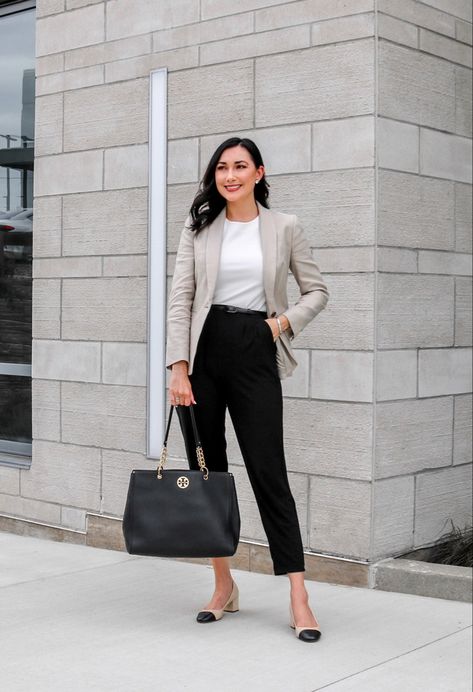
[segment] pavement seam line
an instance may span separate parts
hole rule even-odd
[[[385,664],[400,658],[404,657],[438,642],[453,636],[459,633],[472,628],[472,625],[469,625],[453,632],[445,635],[435,640],[433,640],[399,655],[387,659],[350,675],[348,675],[340,679],[321,687],[314,688],[311,692],[317,692],[323,689],[327,689],[334,686],[343,681],[357,676],[367,671],[372,670]]]

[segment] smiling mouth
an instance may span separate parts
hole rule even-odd
[[[232,191],[240,188],[242,186],[240,185],[226,185],[225,188],[230,191]]]

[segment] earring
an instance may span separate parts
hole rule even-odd
[[[260,179],[256,179],[255,184],[258,184],[259,180]]]

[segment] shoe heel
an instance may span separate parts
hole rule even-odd
[[[230,594],[230,599],[224,607],[223,610],[226,612],[235,612],[239,611],[239,593],[237,585],[234,582],[231,596]]]

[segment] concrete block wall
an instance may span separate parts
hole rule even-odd
[[[376,254],[377,264],[375,295],[376,344],[374,373],[376,401],[374,423],[374,504],[372,558],[393,554],[431,543],[452,525],[471,524],[471,110],[471,2],[442,0],[419,2],[397,2],[378,0],[378,73]]]
[[[33,458],[31,469],[0,468],[0,512],[84,531],[87,511],[121,517],[130,469],[155,467],[145,456],[146,358],[148,73],[152,68],[168,67],[168,274],[170,279],[181,227],[209,156],[218,143],[235,132],[255,139],[262,150],[271,186],[271,207],[299,215],[331,294],[331,302],[294,343],[299,364],[294,376],[284,381],[286,450],[290,482],[296,499],[306,549],[362,561],[395,554],[433,540],[446,517],[465,518],[471,446],[467,432],[472,400],[465,385],[471,335],[469,330],[470,174],[468,167],[469,49],[471,26],[467,1],[397,2],[377,0],[242,0],[237,5],[227,0],[38,0],[34,261]],[[266,539],[229,420],[229,449],[242,509],[242,537],[260,542]],[[183,448],[174,432],[171,449],[184,468]],[[297,287],[291,279],[291,300],[296,300]]]

